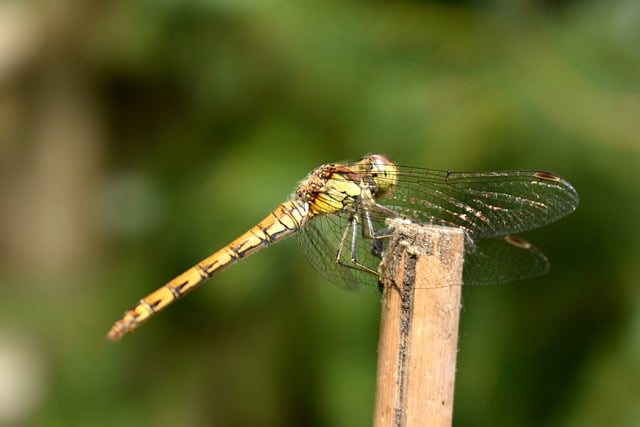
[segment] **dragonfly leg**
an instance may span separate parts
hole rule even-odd
[[[363,226],[362,230],[364,238],[372,239],[371,254],[378,258],[382,257],[384,246],[384,241],[392,235],[388,233],[387,227],[377,232],[374,228],[369,209],[363,208],[362,210]]]
[[[361,211],[362,221],[363,221],[363,225],[362,229],[363,237],[370,239],[378,239],[379,236],[374,227],[372,222],[370,213],[369,209],[363,207]]]
[[[342,250],[344,246],[345,241],[349,231],[349,227],[354,227],[355,230],[354,222],[355,218],[351,218],[353,219],[350,219],[348,225],[346,226],[342,236],[340,242],[336,256],[336,262],[338,262],[339,264],[342,254]]]
[[[385,206],[376,203],[372,207],[373,209],[363,206],[361,208],[361,214],[364,225],[363,230],[363,237],[376,240],[385,239],[392,237],[387,228],[383,228],[382,230],[378,231],[375,230],[371,217],[371,212],[372,210],[389,218],[398,217],[398,214]]]
[[[342,235],[335,259],[336,263],[346,267],[372,274],[379,276],[378,272],[359,261],[357,254],[357,246],[359,235],[359,222],[361,222],[361,230],[362,238],[372,241],[371,254],[379,258],[381,257],[383,252],[385,239],[391,237],[386,228],[382,230],[376,231],[371,216],[371,206],[360,203],[355,211],[350,217]],[[395,212],[381,205],[374,203],[373,207],[375,211],[390,216],[398,216]],[[350,240],[350,255],[349,260],[343,259],[343,253],[349,233],[351,233]]]
[[[357,254],[358,224],[358,215],[353,215],[349,220],[347,225],[344,230],[336,256],[335,261],[339,264],[346,267],[378,275],[376,271],[359,262],[357,258]],[[342,254],[349,232],[351,230],[350,249],[350,256],[349,261],[343,260]],[[365,228],[370,227],[372,231],[374,229],[369,217],[369,223]],[[367,235],[368,231],[363,231],[363,235]],[[370,237],[371,238],[377,239],[377,237]]]
[[[358,236],[356,225],[357,223],[357,218],[355,215],[351,223],[352,230],[351,245],[350,250],[351,248],[351,256],[350,258],[351,262],[357,264],[356,253],[357,236]]]

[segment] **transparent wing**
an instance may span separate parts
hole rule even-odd
[[[325,215],[314,218],[298,235],[298,240],[303,251],[317,272],[327,280],[346,290],[359,290],[363,285],[377,287],[380,277],[376,273],[381,259],[379,254],[386,249],[387,239],[370,239],[363,236],[360,227],[356,231],[356,261],[369,269],[360,268],[350,261],[351,251],[350,245],[352,230],[345,215]],[[541,275],[548,271],[549,263],[546,257],[538,248],[519,237],[509,235],[501,238],[481,239],[473,242],[467,238],[463,268],[463,284],[468,285],[481,285],[507,283]],[[338,262],[337,256],[345,229],[347,234]]]
[[[537,276],[546,273],[549,268],[549,263],[546,257],[537,247],[518,237],[509,235],[502,238],[488,239],[481,239],[466,245],[463,269],[463,284],[468,285],[479,285],[507,283]]]
[[[363,285],[378,286],[378,275],[371,272],[377,272],[380,261],[380,249],[375,242],[385,242],[363,237],[360,225],[356,227],[356,234],[355,254],[357,263],[367,268],[360,267],[351,261],[351,244],[353,230],[349,223],[349,214],[342,214],[322,215],[312,218],[298,233],[298,241],[303,252],[316,271],[324,278],[342,288],[349,290],[357,290]],[[340,246],[345,230],[347,234],[341,251]],[[340,259],[336,258],[340,251]],[[376,222],[375,226],[382,226]]]
[[[370,206],[369,214],[376,232],[380,235],[386,234],[384,219],[391,217],[402,217],[418,223],[462,228],[467,234],[463,272],[463,283],[469,285],[504,283],[544,274],[549,268],[549,261],[537,247],[511,234],[536,228],[555,221],[574,211],[579,203],[577,192],[567,181],[552,173],[536,171],[474,172],[449,172],[420,168],[400,166],[397,173],[397,184],[390,194],[376,201],[390,209],[380,209]],[[356,214],[357,219],[354,252],[358,265],[351,262],[353,229],[349,221],[353,210],[346,210],[338,214],[315,216],[297,235],[303,251],[314,267],[324,278],[346,289],[356,289],[361,284],[378,286],[378,277],[375,273],[380,262],[380,255],[386,248],[386,239],[377,240],[364,237],[360,215]],[[353,209],[365,209],[360,206]]]
[[[567,181],[552,173],[537,171],[482,172],[476,173],[450,172],[404,166],[399,168],[396,187],[390,196],[378,201],[401,215],[419,223],[458,227],[462,228],[474,239],[509,235],[536,228],[555,221],[575,210],[579,201],[577,192]]]

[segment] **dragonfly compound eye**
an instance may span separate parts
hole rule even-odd
[[[391,191],[397,182],[397,174],[398,170],[396,165],[384,156],[376,154],[367,157],[366,160],[368,163],[368,172],[372,174],[374,183],[377,191],[377,196],[382,196]]]

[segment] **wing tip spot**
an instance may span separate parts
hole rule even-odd
[[[504,240],[509,244],[516,247],[527,250],[531,248],[532,244],[527,241],[516,236],[510,235],[504,236]]]
[[[537,171],[532,175],[537,178],[547,181],[555,182],[559,182],[563,179],[561,177],[555,174],[549,172],[541,171]]]

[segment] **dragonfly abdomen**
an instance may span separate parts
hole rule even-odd
[[[132,331],[154,314],[163,309],[174,301],[193,290],[215,274],[242,258],[256,252],[274,242],[291,235],[298,231],[307,219],[308,211],[308,205],[300,200],[293,200],[281,204],[259,223],[227,245],[140,300],[140,302],[128,310],[124,314],[112,327],[107,336],[111,340],[118,340],[124,335]]]

